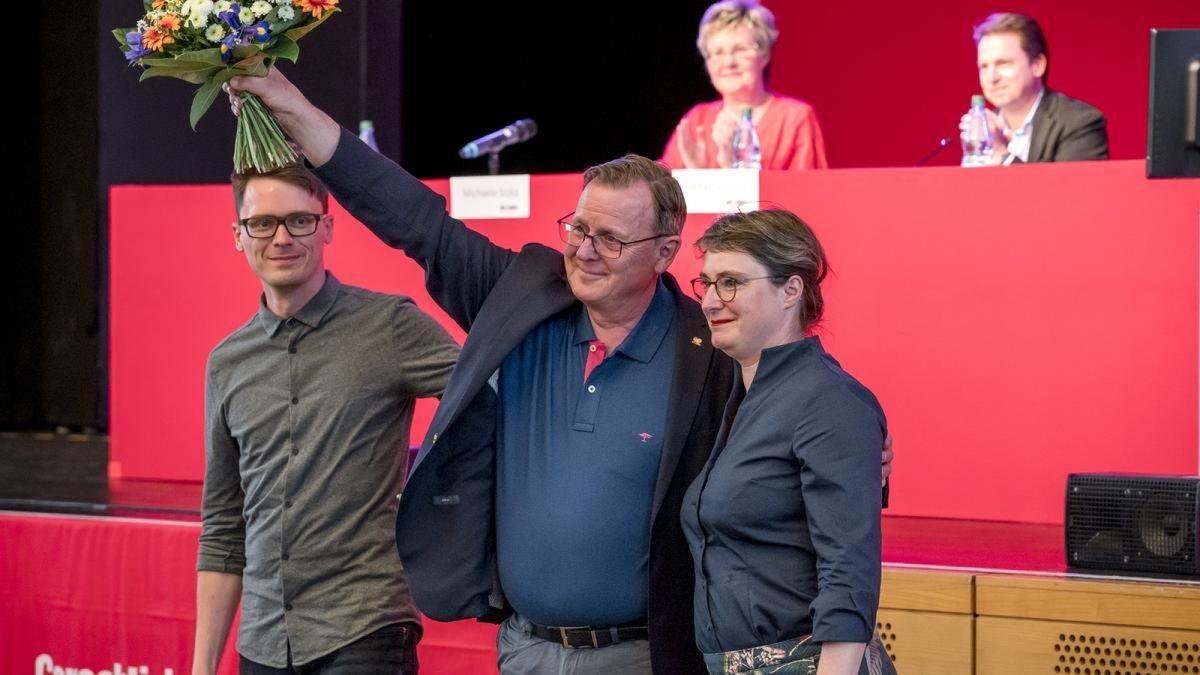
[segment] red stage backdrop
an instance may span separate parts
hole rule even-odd
[[[1145,158],[1150,28],[1200,28],[1200,3],[1193,0],[1155,0],[1147,3],[1124,0],[1018,0],[1000,3],[977,0],[938,0],[918,4],[880,0],[851,3],[804,3],[767,0],[782,33],[773,59],[772,84],[778,91],[810,101],[817,107],[832,167],[910,166],[934,147],[939,137],[957,134],[957,121],[968,106],[971,93],[979,93],[971,31],[973,25],[994,11],[1024,12],[1036,18],[1043,27],[1050,49],[1049,85],[1099,107],[1108,117],[1112,157],[1118,159]],[[934,164],[957,163],[961,155],[957,146],[945,149]],[[700,11],[688,19],[699,21]]]
[[[833,273],[826,283],[828,311],[821,333],[830,351],[880,397],[898,445],[892,514],[1042,522],[1061,522],[1065,474],[1074,471],[1197,472],[1198,223],[1200,180],[1146,181],[1143,163],[1133,161],[978,169],[873,169],[761,174],[762,198],[790,208],[812,223],[831,255]],[[254,312],[260,287],[231,240],[232,207],[226,186],[115,187],[111,194],[111,454],[114,469],[127,477],[196,480],[202,476],[202,397],[204,360],[212,346]],[[327,252],[329,265],[344,282],[413,295],[420,306],[446,321],[424,294],[420,269],[336,208],[334,242]],[[534,176],[529,220],[475,221],[471,225],[509,248],[534,239],[557,246],[552,222],[573,208],[579,191],[578,175]],[[672,269],[684,281],[696,275],[700,262],[685,250]],[[684,239],[693,241],[713,217],[695,214],[688,219]],[[414,441],[424,433],[424,418],[414,431]],[[429,184],[445,194],[445,180]]]

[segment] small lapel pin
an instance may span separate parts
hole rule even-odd
[[[692,340],[692,344],[697,347],[702,346],[703,342],[703,340],[699,337],[693,337]]]

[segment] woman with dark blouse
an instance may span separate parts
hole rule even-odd
[[[728,215],[717,220],[696,244],[705,254],[702,275],[692,282],[712,330],[712,343],[738,361],[738,377],[711,459],[687,493],[682,510],[684,528],[695,563],[696,640],[711,673],[836,674],[895,672],[875,633],[881,566],[879,450],[887,434],[884,414],[874,395],[839,366],[810,332],[824,310],[820,284],[828,267],[823,249],[808,226],[789,211],[771,210]]]

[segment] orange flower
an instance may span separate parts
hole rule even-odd
[[[322,15],[325,11],[330,11],[337,5],[339,0],[293,0],[293,4],[298,7],[304,12],[312,14],[314,18],[320,19]]]
[[[159,21],[157,25],[160,29],[168,31],[176,31],[180,29],[182,22],[178,16],[168,14],[161,19]]]
[[[164,45],[169,44],[174,42],[174,38],[162,31],[157,27],[149,27],[143,35],[143,46],[154,51],[162,52]]]
[[[153,0],[152,5],[152,9],[160,9],[166,4],[166,0]]]

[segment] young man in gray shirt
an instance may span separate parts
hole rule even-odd
[[[420,625],[396,551],[394,523],[407,457],[414,398],[442,395],[459,350],[443,329],[408,299],[344,285],[325,269],[323,254],[333,235],[326,187],[306,168],[294,166],[263,174],[232,177],[239,220],[233,224],[234,245],[263,283],[259,311],[218,345],[209,357],[206,385],[206,468],[198,565],[196,646],[192,673],[214,675],[240,598],[242,610],[237,647],[243,674],[315,673],[345,675],[416,674]]]

